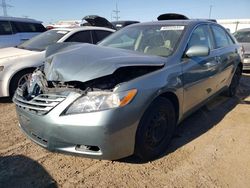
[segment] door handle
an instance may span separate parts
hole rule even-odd
[[[208,62],[204,64],[206,67],[210,68],[216,66],[217,66],[217,62]]]

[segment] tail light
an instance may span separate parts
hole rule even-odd
[[[46,29],[49,30],[54,29],[54,27],[52,26],[47,26]]]

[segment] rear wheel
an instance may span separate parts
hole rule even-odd
[[[237,89],[238,88],[241,76],[241,68],[239,67],[238,66],[234,74],[231,82],[229,87],[226,92],[226,96],[231,97],[235,96],[236,95]]]
[[[14,97],[13,96],[17,88],[22,86],[26,81],[28,81],[29,76],[32,74],[33,70],[34,69],[27,69],[29,70],[25,70],[21,71],[14,75],[12,79],[11,80],[9,90],[10,97]]]
[[[136,155],[145,161],[153,160],[164,152],[169,144],[173,134],[175,127],[176,123],[176,119],[175,110],[173,105],[170,100],[160,97],[151,104],[144,114],[139,124],[136,135],[135,155]]]

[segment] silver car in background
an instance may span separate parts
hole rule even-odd
[[[243,49],[243,70],[250,70],[250,28],[245,28],[247,29],[242,29],[237,31],[237,32],[234,33],[234,36],[240,45],[242,45]]]
[[[33,19],[25,18],[9,17],[3,16],[5,17],[0,16],[0,48],[12,47],[15,46],[19,45],[24,42],[41,33],[46,31],[46,28],[43,26],[41,21],[38,21]]]
[[[84,26],[85,27],[71,28],[63,28],[53,29],[45,32],[15,47],[4,48],[0,49],[0,97],[12,97],[17,87],[23,84],[29,77],[29,76],[37,67],[42,65],[45,59],[45,51],[48,46],[52,44],[59,43],[79,42],[95,44],[107,36],[111,34],[116,31],[111,29],[102,27]]]
[[[49,47],[46,52],[47,59],[44,66],[34,72],[31,78],[23,87],[18,89],[13,99],[15,103],[20,127],[29,138],[41,146],[53,151],[66,152],[101,159],[118,159],[134,154],[145,160],[151,160],[163,153],[166,149],[170,141],[176,126],[191,113],[203,105],[210,99],[223,91],[229,96],[234,96],[241,76],[242,66],[239,46],[231,35],[221,26],[213,22],[198,20],[176,20],[174,21],[164,21],[136,24],[127,27],[111,35],[96,46],[88,44],[77,44],[69,46],[57,45]]]

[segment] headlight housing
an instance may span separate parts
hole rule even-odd
[[[131,102],[132,100],[135,96],[137,92],[136,88],[131,90],[122,92],[109,92],[101,91],[93,92],[89,92],[85,95],[77,99],[66,111],[65,115],[72,114],[84,113],[100,111],[124,106]]]
[[[0,66],[0,72],[4,70],[4,66]]]

